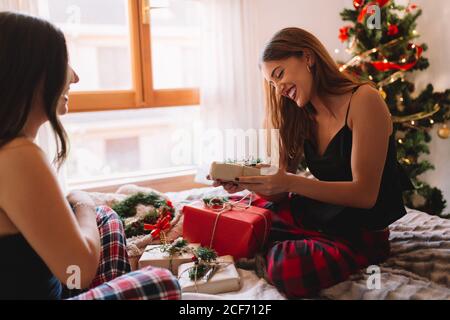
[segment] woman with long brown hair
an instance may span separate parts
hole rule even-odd
[[[342,281],[360,269],[384,261],[389,255],[389,231],[387,227],[406,213],[402,197],[402,191],[413,187],[397,160],[393,125],[387,105],[371,82],[360,81],[341,71],[316,36],[300,28],[286,28],[274,35],[264,49],[261,61],[261,69],[265,79],[267,100],[267,128],[279,129],[280,151],[280,166],[277,174],[259,177],[242,177],[234,184],[224,184],[228,192],[232,193],[246,188],[262,196],[255,204],[270,208],[275,212],[273,228],[267,254],[264,260],[267,264],[267,279],[289,297],[307,297],[315,295],[321,290]],[[315,179],[306,178],[298,173],[303,158]]]
[[[39,129],[44,123],[49,122],[54,131],[58,145],[56,164],[61,165],[66,157],[68,150],[67,136],[59,118],[68,112],[68,95],[71,84],[79,82],[78,76],[68,64],[68,54],[64,34],[49,22],[34,17],[8,12],[0,12],[0,251],[2,255],[0,262],[0,299],[60,299],[64,298],[85,299],[179,299],[181,294],[177,279],[166,270],[154,268],[148,268],[131,273],[126,248],[126,240],[122,224],[117,214],[108,207],[96,207],[89,195],[83,192],[72,192],[66,199],[58,183],[54,170],[43,151],[34,143]]]

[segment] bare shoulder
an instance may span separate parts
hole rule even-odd
[[[45,154],[41,148],[29,139],[25,138],[16,138],[0,148],[0,161],[14,159],[26,153],[29,155],[33,155],[39,157],[45,156]]]
[[[370,122],[376,125],[392,127],[390,111],[386,103],[378,90],[372,86],[367,84],[364,84],[359,87],[354,94],[351,103],[351,108],[349,114],[349,126],[353,128],[355,121]]]
[[[31,141],[25,138],[17,138],[0,148],[0,177],[12,179],[16,175],[20,175],[24,169],[39,168],[50,166],[50,164],[41,148]],[[0,181],[5,179],[0,179]]]
[[[379,100],[377,99],[382,98],[378,90],[372,86],[368,84],[364,84],[359,87],[358,88],[354,94],[354,98],[353,96],[354,101],[363,102],[370,102],[374,100]]]

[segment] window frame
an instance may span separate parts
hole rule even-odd
[[[153,86],[152,54],[150,20],[151,0],[128,0],[130,37],[132,88],[131,90],[87,91],[79,91],[70,93],[70,97],[69,108],[71,113],[121,110],[143,108],[149,108],[198,105],[200,102],[200,97],[199,88],[161,89],[156,90]]]

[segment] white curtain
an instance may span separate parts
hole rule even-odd
[[[203,5],[204,14],[202,44],[202,80],[200,88],[201,96],[201,121],[202,141],[196,142],[198,148],[196,161],[198,168],[197,182],[207,183],[203,177],[207,174],[211,161],[240,160],[251,157],[266,158],[265,136],[262,131],[264,115],[262,76],[258,66],[260,49],[258,42],[258,20],[255,0],[201,0]],[[228,134],[240,136],[233,141]],[[235,142],[240,139],[240,143],[246,139],[247,146]]]
[[[256,1],[252,0],[202,0],[204,7],[204,19],[202,51],[202,64],[203,68],[201,90],[201,102],[202,118],[206,127],[226,129],[256,129],[261,127],[264,111],[262,89],[262,79],[258,66],[259,51],[256,33],[257,27],[257,17],[254,8]]]

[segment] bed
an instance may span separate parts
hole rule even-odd
[[[391,257],[379,266],[380,289],[368,289],[368,280],[371,276],[366,270],[362,270],[345,281],[321,291],[318,299],[347,300],[406,300],[419,299],[423,300],[438,299],[450,300],[450,221],[415,210],[406,207],[408,214],[390,226]],[[183,300],[281,300],[286,299],[277,289],[258,277],[253,271],[238,269],[242,280],[241,289],[236,292],[214,295],[191,293],[183,294]],[[186,204],[204,197],[227,195],[222,186],[218,188],[205,188],[188,190],[181,192],[165,193],[178,209]]]

